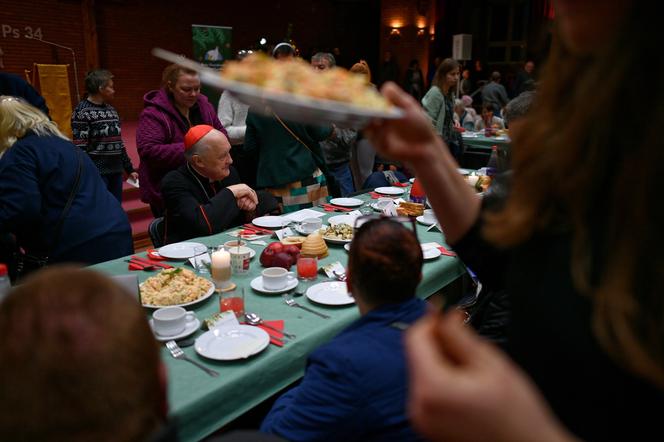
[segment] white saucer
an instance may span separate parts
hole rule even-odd
[[[181,333],[174,335],[164,336],[157,333],[154,329],[153,324],[154,324],[153,319],[150,319],[149,322],[151,328],[154,334],[156,339],[161,342],[164,342],[172,340],[176,340],[181,339],[190,335],[194,333],[199,328],[201,324],[199,318],[194,318],[194,320],[186,323],[185,329]]]
[[[295,224],[294,227],[293,227],[295,231],[302,235],[307,236],[311,234],[321,229],[315,229],[312,231],[308,232],[303,229],[301,225],[297,224]],[[322,225],[321,228],[325,226],[326,225]]]
[[[336,306],[353,304],[355,301],[353,297],[348,294],[346,282],[332,281],[330,282],[325,282],[313,285],[307,289],[305,296],[310,300],[319,304]]]
[[[264,216],[253,219],[252,222],[257,227],[272,229],[277,228],[281,228],[286,223],[290,221],[284,217],[278,216]]]
[[[412,185],[413,184],[415,180],[414,176],[413,178],[410,178],[409,181]]]
[[[423,254],[423,259],[426,260],[436,259],[442,255],[442,252],[436,247],[432,247],[425,250],[425,249],[422,250]]]
[[[437,223],[438,222],[435,218],[433,222],[425,222],[424,220],[424,216],[418,216],[417,218],[416,216],[416,221],[421,224],[426,226],[430,226]]]
[[[405,193],[405,192],[404,188],[398,187],[379,187],[374,189],[374,191],[380,194],[387,195],[401,195]]]
[[[337,206],[348,207],[357,207],[361,206],[364,202],[362,200],[355,198],[334,198],[330,200],[330,203]]]
[[[347,243],[344,245],[344,249],[348,252],[350,251],[351,243],[349,243],[351,242]]]
[[[250,282],[251,288],[259,292],[269,294],[277,294],[285,292],[295,288],[298,284],[297,278],[289,279],[287,284],[283,289],[274,290],[266,289],[263,285],[262,275],[255,278]]]
[[[264,350],[269,345],[270,339],[269,334],[259,327],[244,325],[234,325],[225,327],[215,328],[203,334],[196,339],[195,344],[195,350],[200,355],[210,359],[225,361],[232,360],[245,359]]]

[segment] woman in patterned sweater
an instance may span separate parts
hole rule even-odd
[[[77,105],[72,115],[73,143],[90,155],[109,191],[115,196],[118,201],[122,202],[122,186],[123,170],[135,180],[138,176],[128,156],[121,137],[120,119],[115,108],[108,103],[114,96],[113,74],[106,70],[93,70],[86,75],[85,81],[87,97]]]

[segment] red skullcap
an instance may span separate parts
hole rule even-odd
[[[185,151],[188,150],[202,138],[212,130],[215,129],[209,125],[197,125],[192,127],[191,127],[184,137],[184,141]]]

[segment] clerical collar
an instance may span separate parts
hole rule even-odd
[[[209,201],[211,198],[207,188],[211,189],[213,193],[212,197],[216,193],[216,189],[211,180],[198,172],[188,161],[186,164],[188,170],[196,180],[208,199]],[[207,187],[202,183],[207,183]]]

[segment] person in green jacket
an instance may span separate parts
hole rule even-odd
[[[265,189],[276,197],[285,214],[326,202],[328,195],[327,182],[320,167],[324,167],[324,158],[319,143],[330,137],[333,131],[332,127],[320,127],[300,124],[280,119],[275,113],[270,117],[257,114],[250,109],[246,120],[245,151],[257,151],[258,161],[256,187]]]
[[[457,61],[447,58],[440,64],[432,81],[432,86],[422,99],[422,104],[436,131],[443,139],[449,148],[454,157],[459,161],[462,151],[462,141],[458,132],[454,130],[454,104],[455,100],[454,91],[459,80],[459,65]]]

